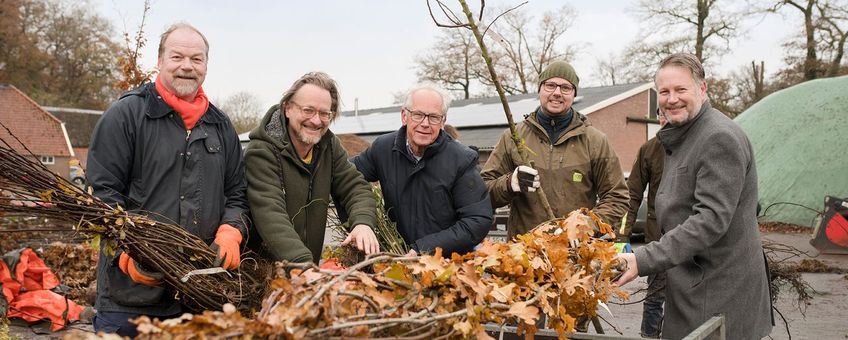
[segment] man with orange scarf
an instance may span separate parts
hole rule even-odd
[[[242,238],[248,233],[242,216],[246,211],[244,164],[237,134],[226,115],[210,104],[201,86],[206,76],[209,46],[207,40],[196,28],[180,22],[167,29],[161,36],[158,54],[159,74],[154,84],[148,83],[126,93],[103,114],[94,131],[88,157],[88,180],[97,196],[106,203],[120,206],[127,210],[149,213],[150,218],[176,222],[218,251],[218,265],[229,270],[239,267]],[[95,330],[132,337],[138,333],[129,320],[144,314],[162,319],[182,314],[182,308],[172,292],[161,286],[162,274],[153,272],[143,267],[128,254],[121,252],[109,255],[101,251],[98,267]]]

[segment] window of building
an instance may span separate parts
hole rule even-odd
[[[39,157],[42,164],[50,165],[55,164],[55,160],[54,156],[50,155],[43,155]]]

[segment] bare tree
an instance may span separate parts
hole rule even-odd
[[[648,54],[656,54],[655,58],[643,60],[636,60],[628,56],[639,52],[627,50],[622,54],[611,53],[605,58],[600,58],[596,59],[594,75],[594,79],[599,80],[601,85],[612,85],[652,81],[653,76],[653,72],[659,60],[665,55],[666,49],[661,46],[654,46],[648,51],[639,51]],[[640,48],[635,43],[629,48]]]
[[[814,24],[815,6],[818,0],[808,0],[804,1],[788,0],[779,0],[774,5],[771,10],[775,12],[787,6],[795,9],[799,11],[803,17],[804,29],[804,49],[806,53],[803,63],[803,68],[804,80],[810,80],[818,78],[819,72],[819,61],[817,55],[817,51],[815,37],[815,32],[816,28]]]
[[[687,51],[697,56],[702,62],[718,54],[729,49],[729,42],[738,35],[742,12],[731,8],[732,2],[720,0],[698,0],[694,1],[680,0],[662,1],[640,0],[636,9],[636,13],[645,25],[646,35],[640,41],[658,37],[659,41],[653,45],[664,45],[678,51]]]
[[[848,38],[848,2],[826,1],[828,2],[818,3],[816,7],[819,13],[818,24],[819,28],[818,32],[820,44],[822,52],[821,56],[824,75],[828,77],[833,77],[843,74],[843,60],[846,49],[846,41]]]
[[[484,61],[493,81],[494,86],[502,105],[512,138],[521,159],[520,162],[526,164],[531,164],[528,159],[530,151],[527,147],[522,137],[518,135],[511,111],[507,101],[505,92],[491,58],[486,44],[484,40],[489,27],[482,27],[478,26],[477,22],[482,21],[485,5],[485,1],[481,1],[481,6],[478,19],[475,20],[474,15],[464,0],[458,0],[465,16],[465,20],[463,20],[441,0],[434,0],[436,8],[440,10],[444,18],[445,22],[439,21],[434,13],[433,6],[429,0],[427,0],[428,9],[434,22],[438,27],[456,29],[467,29],[472,32],[479,48],[481,56]],[[544,190],[541,187],[537,189],[537,194],[549,218],[552,219],[556,217],[550,205]],[[514,10],[516,7],[506,11]],[[525,2],[518,6],[522,6]]]
[[[460,97],[464,99],[470,98],[471,88],[477,74],[472,68],[477,67],[481,62],[473,35],[468,30],[455,30],[445,29],[433,47],[428,53],[415,59],[416,71],[419,80],[434,82],[448,90],[460,93]]]
[[[262,106],[260,101],[257,96],[249,92],[241,91],[229,96],[221,103],[220,108],[230,119],[238,134],[248,132],[258,125],[261,120],[262,114]]]
[[[556,10],[544,12],[539,19],[536,29],[531,28],[535,18],[521,8],[510,10],[503,8],[494,8],[492,13],[503,13],[499,20],[494,21],[489,29],[489,38],[493,40],[490,51],[496,66],[501,66],[500,75],[512,75],[512,78],[503,78],[501,82],[507,92],[511,94],[522,93],[529,93],[536,90],[535,85],[539,73],[551,62],[559,59],[570,60],[576,53],[577,49],[573,46],[563,46],[562,41],[567,31],[573,26],[573,22],[577,15],[576,9],[568,5],[564,5]]]
[[[728,78],[711,78],[707,79],[708,85],[708,94],[711,106],[733,119],[740,112],[737,105],[739,101],[738,98],[738,94],[733,87],[733,80]]]
[[[799,69],[803,75],[802,80],[810,80],[825,76],[835,76],[841,73],[846,44],[848,37],[848,1],[840,0],[776,0],[768,10],[772,12],[778,12],[785,9],[800,14],[803,22],[803,31],[799,32],[800,38],[792,39],[786,43],[788,68],[782,71],[782,82],[792,85],[792,78],[796,78],[791,75],[793,69]],[[803,52],[803,57],[797,56],[794,52],[799,50]]]
[[[773,84],[766,82],[765,77],[765,64],[761,60],[759,64],[753,60],[750,64],[741,66],[738,71],[730,72],[728,76],[724,78],[715,77],[708,80],[709,86],[709,95],[712,105],[729,116],[734,117],[744,111],[776,89]]]
[[[498,80],[507,95],[534,92],[538,73],[551,61],[560,59],[569,60],[576,54],[577,49],[573,46],[566,46],[563,41],[567,31],[572,25],[577,12],[571,7],[566,5],[556,10],[544,12],[538,19],[530,15],[521,8],[487,10],[485,16],[497,18],[484,28],[487,32],[484,36],[489,47],[488,55],[499,76]],[[469,98],[474,95],[470,89],[478,85],[485,90],[484,95],[491,95],[495,83],[482,58],[474,37],[469,30],[442,30],[443,34],[432,48],[431,52],[415,60],[418,79],[436,82],[451,90],[461,93],[462,98]]]
[[[605,58],[597,58],[595,68],[594,77],[603,86],[620,84],[621,79],[620,79],[622,70],[624,67],[622,59],[617,54],[611,53]]]

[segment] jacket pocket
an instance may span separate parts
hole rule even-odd
[[[705,273],[702,266],[698,263],[697,258],[692,258],[694,259],[685,266],[687,273],[688,278],[690,282],[688,287],[695,288],[703,282]]]
[[[163,287],[152,287],[136,283],[129,276],[125,274],[117,267],[115,263],[111,263],[106,270],[107,271],[106,282],[109,287],[109,297],[111,301],[119,305],[139,307],[155,305],[161,301],[166,291]]]

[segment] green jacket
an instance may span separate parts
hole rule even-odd
[[[645,189],[648,188],[647,203],[647,215],[644,233],[646,242],[657,241],[661,236],[661,231],[656,221],[655,207],[656,195],[662,177],[665,152],[659,140],[655,137],[650,139],[640,147],[629,177],[627,181],[630,197],[630,206],[627,217],[626,229],[622,235],[631,236],[632,228],[637,217],[638,211],[642,202]]]
[[[547,133],[539,124],[535,112],[515,127],[532,153],[530,159],[539,173],[541,184],[557,217],[563,217],[570,212],[581,207],[591,208],[606,222],[612,224],[619,223],[628,208],[628,192],[618,158],[604,134],[592,126],[585,116],[576,112],[570,124],[555,143],[551,143]],[[522,162],[508,129],[502,135],[482,171],[482,176],[488,188],[494,208],[510,204],[510,215],[506,226],[510,237],[527,232],[540,223],[549,219],[536,193],[517,194],[510,191],[509,174]]]
[[[364,224],[373,227],[376,223],[375,211],[376,207],[368,185],[362,176],[348,160],[348,155],[335,135],[329,130],[313,148],[313,167],[308,167],[300,159],[290,141],[286,126],[287,120],[279,109],[279,105],[273,105],[257,127],[250,134],[250,141],[245,151],[246,173],[248,184],[247,194],[254,225],[262,242],[260,252],[276,260],[286,260],[294,262],[318,262],[322,250],[327,220],[327,213],[331,195],[348,211],[350,225]]]

